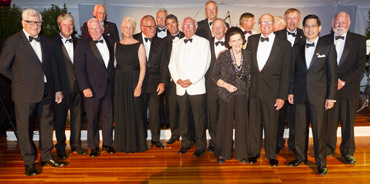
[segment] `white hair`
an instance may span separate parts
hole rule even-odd
[[[23,21],[27,19],[30,15],[32,17],[36,17],[38,16],[42,22],[42,17],[40,13],[33,9],[26,9],[22,11],[22,19]]]
[[[87,25],[89,29],[91,23],[94,22],[98,22],[101,28],[104,29],[104,28],[101,22],[96,18],[92,18],[88,20]]]

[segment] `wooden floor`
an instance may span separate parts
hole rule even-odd
[[[308,163],[295,168],[287,166],[288,162],[294,159],[293,155],[286,147],[278,156],[279,166],[274,168],[269,166],[267,159],[263,157],[258,160],[257,164],[242,164],[234,159],[227,161],[221,165],[217,163],[217,159],[212,154],[207,152],[199,158],[195,158],[191,155],[195,150],[194,146],[186,155],[178,155],[177,153],[180,147],[179,141],[173,145],[166,145],[166,149],[159,149],[154,147],[147,151],[142,153],[128,154],[124,153],[108,154],[104,152],[99,156],[95,158],[75,154],[70,154],[66,161],[70,163],[64,168],[41,167],[39,159],[36,164],[37,170],[42,173],[33,177],[24,176],[24,166],[20,156],[19,145],[14,141],[6,141],[5,136],[0,139],[0,183],[20,183],[24,184],[33,183],[298,183],[312,183],[317,184],[321,183],[370,184],[370,137],[356,137],[356,145],[357,147],[355,157],[357,161],[357,165],[346,165],[341,162],[338,148],[335,157],[328,157],[327,163],[328,171],[328,175],[322,176],[316,174],[317,170],[314,162],[312,140],[310,142]],[[83,147],[87,147],[86,141],[82,142]],[[70,151],[68,146],[67,153]]]

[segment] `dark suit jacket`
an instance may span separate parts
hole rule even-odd
[[[298,28],[297,27],[297,32],[296,37],[294,43],[295,44],[296,44],[302,41],[305,41],[305,37],[302,29]],[[287,30],[285,27],[285,29],[274,32],[277,36],[280,36],[286,40],[287,40]]]
[[[167,45],[165,41],[155,36],[154,36],[152,40],[151,46],[150,48],[149,59],[147,62],[146,68],[146,72],[142,87],[143,94],[144,93],[155,93],[158,85],[160,83],[164,83],[168,85],[166,78],[169,74],[168,66]],[[138,33],[133,36],[134,38],[142,43],[146,40],[143,40],[142,33],[140,33],[142,32]]]
[[[163,38],[166,43],[167,47],[167,68],[168,70],[168,66],[170,59],[172,50],[172,46],[173,40],[174,37],[169,33],[165,38]],[[168,83],[169,86],[169,84],[171,75],[170,77],[170,75],[169,70],[166,77],[167,84],[166,82],[166,87]],[[183,32],[180,31],[178,34],[179,34],[179,39],[183,38],[185,36]]]
[[[202,37],[207,39],[207,40],[211,41],[212,36],[212,32],[209,26],[208,20],[207,18],[203,20],[198,22],[198,27],[195,34]],[[226,25],[229,29],[229,24],[227,23],[226,24]]]
[[[104,37],[109,38],[115,42],[119,41],[119,35],[118,30],[116,24],[108,21],[104,21]],[[83,25],[83,27],[81,29],[81,39],[89,39],[90,37],[88,30],[87,23],[86,21]]]
[[[210,41],[211,59],[210,67],[209,68],[205,76],[206,76],[206,81],[207,93],[211,93],[212,94],[217,95],[216,90],[217,85],[216,84],[212,79],[212,73],[214,66],[216,62],[216,56],[214,42],[215,42],[215,38],[213,36]]]
[[[50,41],[46,37],[39,35],[41,39],[40,43],[41,45],[42,63],[38,58],[27,38],[23,31],[21,31],[8,38],[4,45],[0,57],[0,73],[12,80],[12,98],[14,102],[25,103],[34,103],[39,102],[43,99],[44,91],[44,75],[46,76],[48,88],[52,98],[55,98],[55,91],[61,91],[61,87],[57,70],[52,53]]]
[[[251,53],[252,60],[251,61],[251,85],[250,96],[251,98],[256,97],[262,100],[269,101],[274,101],[278,98],[281,99],[286,100],[288,95],[289,82],[291,61],[291,45],[289,41],[278,36],[276,36],[272,47],[271,52],[265,65],[263,69],[259,71],[257,60],[257,52],[259,41],[261,34],[257,34],[249,37],[248,40],[247,48]]]
[[[360,90],[360,83],[365,66],[366,60],[366,42],[364,36],[356,34],[351,32],[347,32],[344,49],[343,48],[343,53],[338,66],[338,78],[346,82],[346,84],[341,90],[337,91],[338,98],[345,99],[353,99],[357,100],[359,98]],[[321,39],[326,40],[334,44],[334,33],[321,37]]]
[[[75,75],[77,79],[81,91],[90,88],[93,93],[93,97],[100,99],[104,97],[107,89],[108,88],[112,89],[111,92],[113,92],[114,78],[114,49],[113,40],[104,37],[108,47],[110,53],[110,57],[108,67],[105,66],[104,61],[96,45],[92,39],[84,40],[79,41],[76,47],[74,55],[74,63]]]
[[[62,89],[64,94],[68,94],[72,92],[76,82],[77,84],[76,78],[74,72],[74,67],[71,59],[74,59],[69,57],[68,53],[61,39],[61,36],[58,34],[52,39],[52,43],[53,53],[58,69],[58,71],[60,78]],[[76,47],[77,43],[80,39],[76,38],[77,37],[72,37],[73,41],[74,53],[75,54]]]
[[[336,52],[334,44],[326,40],[319,38],[309,69],[308,70],[305,58],[305,42],[301,42],[293,46],[292,63],[292,69],[291,74],[289,94],[294,94],[294,104],[302,104],[309,101],[312,105],[324,105],[326,99],[336,99],[337,83],[337,75]]]

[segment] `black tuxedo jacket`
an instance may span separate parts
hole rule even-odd
[[[12,36],[4,43],[0,57],[0,73],[12,80],[12,101],[20,103],[35,103],[39,102],[43,99],[44,91],[44,75],[46,76],[48,89],[53,99],[56,91],[61,91],[61,87],[59,79],[58,72],[52,53],[50,41],[45,37],[39,34],[42,56],[42,63],[37,56],[23,31],[20,31]]]
[[[67,94],[72,92],[76,82],[77,84],[76,78],[74,72],[74,68],[72,60],[74,58],[70,58],[66,49],[61,39],[61,36],[58,34],[52,39],[52,43],[53,53],[57,66],[63,92]],[[72,37],[73,42],[74,54],[75,54],[77,42],[81,39],[75,38],[77,37]]]
[[[257,51],[261,34],[257,34],[249,37],[248,40],[247,48],[245,48],[251,52],[251,84],[250,97],[252,98],[256,97],[262,100],[269,101],[274,101],[278,98],[281,99],[286,100],[288,95],[289,82],[291,61],[291,46],[289,41],[280,37],[276,36],[272,47],[271,52],[265,65],[263,69],[259,71],[257,60]]]
[[[208,20],[207,18],[203,20],[198,22],[198,27],[195,34],[202,37],[207,39],[207,40],[211,41],[211,40],[213,36],[212,37],[212,32],[209,26]],[[226,25],[229,29],[229,24],[227,23],[226,24]]]
[[[108,47],[110,56],[109,60],[108,67],[105,66],[104,61],[95,43],[91,38],[84,40],[79,41],[76,47],[74,55],[74,63],[75,75],[77,79],[81,91],[82,91],[88,88],[92,89],[93,97],[100,99],[104,97],[106,92],[108,88],[113,89],[114,81],[114,47],[113,43],[114,41],[108,38],[104,37]],[[112,92],[115,90],[109,90]]]
[[[214,45],[215,39],[213,36],[210,41],[211,59],[210,67],[209,68],[206,74],[206,83],[208,92],[216,94],[216,85],[214,81],[212,79],[212,74],[213,68],[216,62],[215,43]]]
[[[341,90],[337,91],[337,97],[344,99],[353,99],[357,100],[359,97],[360,91],[359,87],[366,61],[366,41],[364,36],[356,34],[351,32],[347,32],[344,49],[338,66],[338,78],[346,82],[345,86]],[[326,40],[334,44],[334,33],[321,37],[321,39]]]
[[[164,38],[162,39],[166,42],[167,48],[167,68],[168,70],[168,65],[170,60],[172,49],[172,45],[174,36],[173,36],[170,34],[169,34]],[[166,81],[166,86],[169,85],[170,79],[171,77],[169,71],[167,73],[166,79],[167,83]],[[183,38],[185,36],[183,32],[179,31],[178,36],[179,34],[179,39]]]
[[[163,39],[159,38],[155,35],[152,40],[150,49],[149,58],[146,65],[146,72],[142,87],[143,94],[144,93],[155,93],[158,85],[160,83],[164,83],[168,85],[166,78],[169,74],[168,63],[167,49],[167,45],[166,43]],[[140,42],[142,43],[146,42],[143,39],[141,31],[140,33],[135,34],[133,37]]]
[[[105,38],[109,38],[115,42],[119,41],[119,35],[118,30],[116,24],[108,21],[104,21],[104,34],[103,34]],[[88,31],[87,22],[85,22],[81,30],[81,39],[89,39],[90,37],[90,36]]]
[[[295,44],[296,44],[302,41],[305,41],[305,37],[302,29],[298,28],[297,27],[297,32],[296,37],[294,43]],[[287,30],[286,28],[282,30],[280,30],[275,32],[276,35],[281,37],[286,40],[287,40]]]
[[[312,105],[324,105],[326,99],[336,99],[337,83],[337,75],[336,52],[334,44],[326,40],[320,38],[318,42],[309,68],[307,70],[307,66],[305,56],[305,42],[301,42],[293,46],[292,63],[292,67],[289,94],[294,94],[294,104],[302,104],[309,101]]]

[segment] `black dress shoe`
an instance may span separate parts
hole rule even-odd
[[[279,154],[282,149],[283,148],[276,148],[276,154]]]
[[[65,160],[67,157],[65,150],[64,149],[62,150],[57,150],[57,157],[62,160]]]
[[[220,155],[217,159],[217,163],[221,164],[225,162],[225,159],[221,156]]]
[[[48,165],[54,167],[63,167],[67,164],[64,162],[62,162],[54,159],[50,159],[50,160],[45,162],[41,162],[42,167],[43,166],[47,166]]]
[[[181,147],[181,148],[178,153],[178,154],[182,155],[180,154],[185,154],[190,148],[191,147]]]
[[[325,166],[324,168],[318,167],[318,174],[321,175],[326,175],[327,173],[327,169]]]
[[[104,146],[103,144],[102,149],[103,150],[107,151],[106,152],[106,153],[113,154],[115,153],[115,151],[112,146]]]
[[[273,158],[269,160],[269,162],[270,166],[275,167],[279,166],[278,165],[278,160]]]
[[[99,148],[94,148],[96,149],[91,149],[90,152],[90,157],[95,157],[99,156],[99,151],[100,153]]]
[[[80,146],[76,147],[74,147],[70,150],[73,152],[75,152],[79,155],[86,155],[87,153],[87,151]]]
[[[193,157],[199,157],[205,152],[203,151],[197,150],[193,153]]]
[[[355,164],[356,162],[355,158],[351,155],[346,155],[341,157],[343,158],[345,164]]]
[[[29,176],[33,176],[37,175],[37,171],[35,165],[33,164],[29,165],[25,165],[25,175]]]
[[[152,141],[152,147],[154,145],[158,148],[164,148],[164,145],[159,141]]]
[[[173,138],[169,139],[166,143],[167,144],[172,144],[178,141],[180,139],[171,139]]]
[[[250,164],[253,164],[257,162],[257,156],[253,157],[249,157],[248,160]]]
[[[293,160],[291,163],[290,161],[288,165],[293,167],[297,167],[298,166],[302,163],[303,163],[303,162],[297,159]]]
[[[208,152],[214,152],[215,149],[215,145],[214,144],[210,144],[207,149]]]

